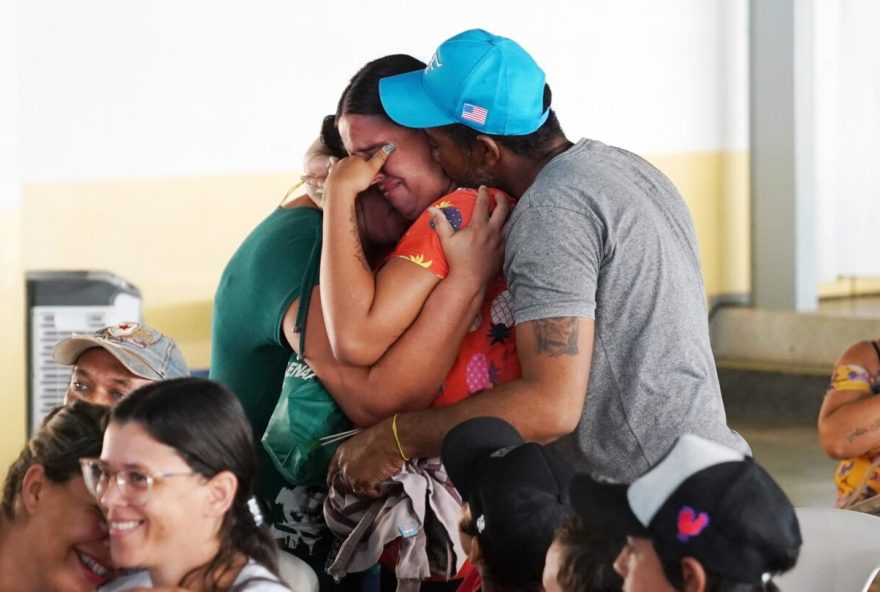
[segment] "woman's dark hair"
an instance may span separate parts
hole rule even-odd
[[[547,499],[535,498],[533,492],[515,488],[506,495],[510,508],[528,508],[530,514],[527,518],[521,517],[517,527],[509,530],[483,531],[478,527],[475,509],[471,506],[470,520],[459,523],[460,530],[476,539],[482,556],[480,575],[486,589],[490,588],[497,592],[540,592],[542,588],[542,578],[547,551],[552,543],[555,529],[567,515],[568,507]],[[514,510],[507,508],[506,512],[511,516]],[[483,482],[484,487],[490,486]]]
[[[779,592],[779,588],[772,582],[754,584],[735,581],[729,578],[711,571],[709,566],[703,565],[706,575],[706,592]],[[653,544],[661,563],[665,576],[672,585],[679,590],[683,588],[683,577],[681,559],[681,554],[665,547],[652,539]],[[795,547],[777,556],[777,565],[771,567],[772,573],[783,573],[795,565],[799,552],[799,547]]]
[[[607,536],[591,531],[577,514],[570,514],[556,531],[555,539],[562,548],[557,575],[557,579],[561,589],[570,592],[609,592],[622,590],[623,580],[613,567],[615,559],[624,545],[625,540]]]
[[[32,437],[8,470],[3,490],[2,509],[7,518],[14,518],[16,501],[20,493],[24,477],[32,465],[43,465],[48,480],[60,485],[82,474],[79,460],[84,457],[98,456],[101,451],[105,421],[109,411],[106,407],[77,400],[72,405],[56,407],[44,419],[39,429]]]
[[[426,68],[425,63],[411,56],[404,54],[393,54],[376,59],[365,64],[351,79],[341,96],[337,106],[336,117],[338,118],[345,114],[376,115],[387,117],[379,96],[379,82],[381,78],[397,75]]]
[[[321,141],[330,151],[330,155],[339,158],[347,157],[347,153],[337,128],[336,125],[336,115],[331,114],[324,117],[321,128],[320,137]]]
[[[538,130],[526,135],[489,135],[497,142],[506,147],[515,154],[537,160],[546,155],[548,147],[553,141],[565,136],[555,112],[551,108],[547,118]],[[476,141],[477,135],[486,135],[470,127],[460,124],[447,125],[441,128],[458,147],[468,150]],[[549,109],[552,101],[552,92],[549,85],[545,83],[543,101],[543,109]]]
[[[152,383],[136,390],[125,398],[112,410],[110,422],[121,424],[133,422],[145,429],[155,440],[173,448],[197,474],[209,479],[223,471],[229,471],[235,475],[238,485],[233,503],[223,519],[220,534],[220,551],[210,563],[193,571],[204,568],[204,580],[210,590],[230,568],[238,552],[261,564],[277,575],[275,542],[266,529],[258,525],[250,506],[256,469],[255,450],[250,425],[238,400],[229,390],[217,382],[200,378],[180,378]]]
[[[510,566],[509,557],[493,553],[491,546],[481,542],[481,535],[475,518],[472,514],[469,520],[460,522],[459,527],[462,532],[476,539],[483,555],[483,568],[480,573],[484,588],[490,588],[497,592],[539,592],[542,588],[539,573],[527,566],[519,565]]]

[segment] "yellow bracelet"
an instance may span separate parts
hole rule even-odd
[[[397,420],[398,414],[394,414],[392,421],[392,432],[400,455],[403,461],[408,461],[410,460],[405,454],[402,448],[399,438],[397,427]]]

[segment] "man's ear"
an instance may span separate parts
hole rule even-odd
[[[696,558],[689,556],[682,558],[681,563],[683,582],[683,592],[704,592],[706,589],[706,574],[705,570],[699,561]]]
[[[20,498],[21,505],[27,514],[34,514],[38,509],[40,502],[44,495],[48,479],[46,475],[44,466],[39,464],[34,464],[28,468],[22,480]]]
[[[470,158],[476,165],[484,167],[493,167],[498,163],[501,158],[501,147],[492,137],[478,134],[471,150]]]
[[[216,516],[221,516],[226,513],[234,501],[238,486],[238,481],[234,474],[230,471],[226,470],[217,474],[208,481],[208,510],[211,515]]]

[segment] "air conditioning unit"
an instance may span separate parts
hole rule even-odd
[[[28,310],[28,435],[34,433],[47,413],[62,402],[70,379],[71,367],[58,365],[52,359],[52,350],[56,343],[74,333],[90,333],[108,325],[126,321],[142,322],[142,303],[140,291],[128,282],[111,273],[96,271],[40,271],[26,273],[26,299]]]

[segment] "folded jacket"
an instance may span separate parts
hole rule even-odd
[[[452,485],[439,458],[415,459],[406,462],[400,472],[379,486],[381,497],[374,499],[363,497],[350,490],[337,473],[324,504],[325,519],[329,528],[342,542],[326,572],[338,580],[348,573],[366,570],[376,563],[386,545],[396,541],[400,544],[395,570],[399,592],[418,590],[420,582],[434,576],[449,580],[458,574],[466,558],[459,536],[459,522],[462,502],[458,493]]]

